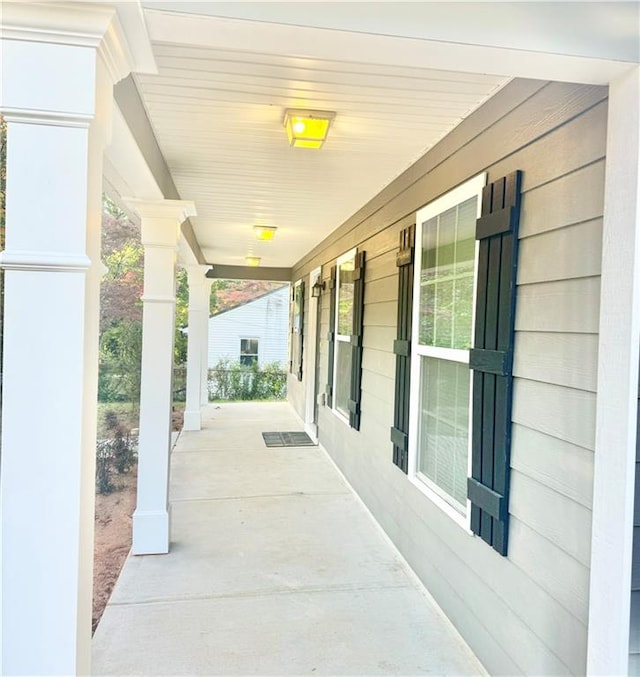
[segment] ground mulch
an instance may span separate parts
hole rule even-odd
[[[94,633],[106,606],[131,547],[132,529],[132,517],[136,503],[137,475],[137,465],[129,471],[114,478],[118,489],[108,494],[97,494],[95,508],[94,570],[92,630]],[[172,415],[172,426],[174,431],[181,431],[183,423],[183,409],[175,408]]]

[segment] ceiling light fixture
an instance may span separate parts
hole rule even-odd
[[[245,262],[247,266],[254,267],[258,267],[260,264],[261,259],[260,257],[252,256],[246,256],[245,258]]]
[[[284,124],[291,147],[320,149],[326,139],[330,125],[335,116],[334,112],[325,111],[290,109],[285,110]]]
[[[272,240],[278,227],[272,226],[254,225],[253,228],[255,234],[258,240],[268,241]]]

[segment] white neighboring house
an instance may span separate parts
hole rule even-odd
[[[266,293],[246,303],[218,313],[209,318],[208,353],[208,364],[211,369],[222,359],[227,359],[233,362],[239,361],[247,365],[256,362],[260,366],[278,361],[286,371],[288,363],[289,284],[277,289]]]

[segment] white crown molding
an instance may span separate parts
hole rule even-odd
[[[175,219],[180,225],[186,218],[198,215],[193,201],[160,199],[162,200],[152,200],[128,197],[123,197],[124,202],[132,209],[143,219]]]
[[[420,64],[442,70],[604,85],[620,76],[633,65],[629,61],[563,54],[489,44],[475,44],[462,40],[406,37],[322,28],[190,14],[147,9],[145,13],[150,36],[155,43],[182,44],[215,49],[237,49],[237,45],[251,45],[251,51],[267,54],[282,55],[294,54],[305,58],[411,67]]]
[[[112,82],[117,82],[133,71],[152,73],[157,71],[145,22],[138,2],[103,4],[91,2],[45,3],[24,3],[4,0],[2,4],[2,39],[32,41],[92,48],[96,49],[107,66]]]
[[[0,253],[0,268],[7,270],[32,271],[66,272],[83,273],[91,267],[91,261],[87,256],[61,253],[47,253],[36,251],[10,251],[6,250]]]
[[[2,113],[5,120],[10,123],[18,123],[40,125],[82,128],[89,128],[92,122],[93,116],[80,114],[73,114],[55,111],[45,111],[25,110],[13,108],[3,108]]]

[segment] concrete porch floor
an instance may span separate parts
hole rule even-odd
[[[204,414],[203,431],[181,433],[171,459],[172,547],[169,555],[129,557],[93,640],[93,673],[101,675],[486,675],[478,660],[427,596],[320,447],[266,449],[261,431],[302,430],[301,422],[287,403],[243,404],[209,405]]]

